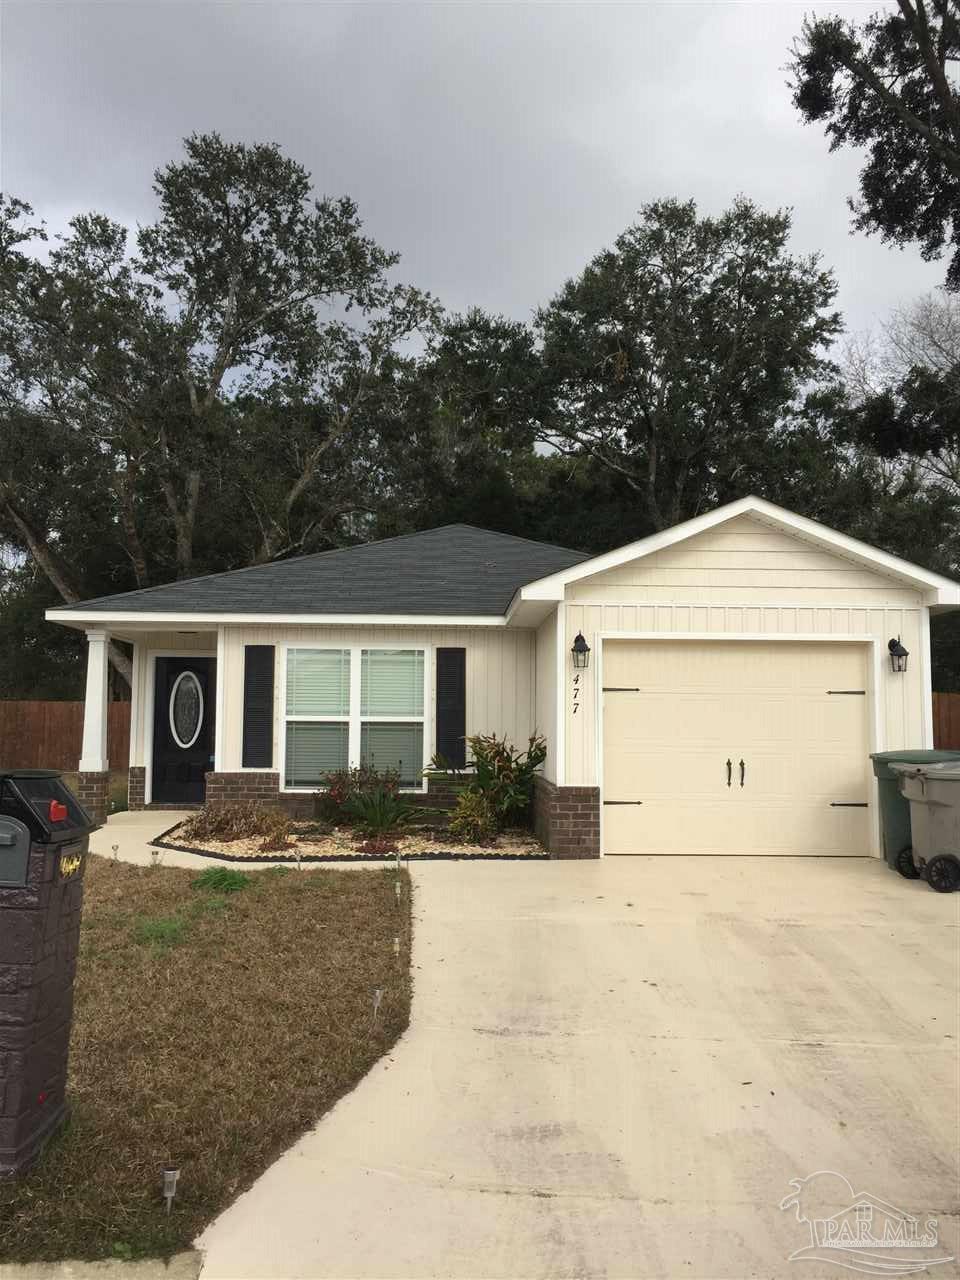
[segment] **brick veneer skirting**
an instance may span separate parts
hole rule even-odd
[[[145,806],[145,767],[137,766],[129,768],[128,779],[128,810],[143,810]]]
[[[110,776],[108,772],[81,772],[76,775],[76,794],[81,803],[97,824],[102,823],[107,819],[109,804],[109,792]]]
[[[279,790],[279,773],[266,771],[241,771],[230,773],[220,773],[210,772],[205,775],[206,787],[206,803],[209,808],[245,802],[277,805],[280,801]]]
[[[599,789],[591,787],[559,787],[539,775],[535,780],[533,808],[534,825],[537,836],[552,857],[559,859],[577,859],[598,858],[600,854],[600,828]]]
[[[206,773],[206,804],[213,807],[248,802],[279,806],[296,818],[313,818],[315,814],[314,793],[294,794],[281,794],[279,773],[265,771],[242,771],[233,773]],[[429,779],[427,793],[421,796],[412,795],[408,798],[413,804],[442,811],[454,808],[458,792],[447,779]],[[131,769],[131,796],[133,782]]]

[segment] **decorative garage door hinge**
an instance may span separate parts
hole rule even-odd
[[[603,801],[603,805],[616,805],[620,806],[625,805],[640,805],[644,802],[637,800],[607,800]]]
[[[639,687],[603,687],[602,692],[638,692],[640,691]]]
[[[866,690],[855,689],[850,690],[828,690],[826,694],[830,695],[866,696]]]
[[[867,808],[869,807],[867,802],[830,802],[830,807],[848,807]]]

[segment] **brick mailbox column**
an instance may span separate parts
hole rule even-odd
[[[0,1178],[15,1176],[25,1170],[66,1118],[66,1077],[87,843],[85,834],[81,842],[62,844],[30,843],[23,885],[4,884],[12,875],[2,869],[5,854],[13,861],[9,842],[0,847]],[[0,842],[10,833],[11,820],[0,818]]]

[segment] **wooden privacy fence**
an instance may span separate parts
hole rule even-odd
[[[81,752],[84,703],[72,701],[37,701],[0,701],[0,767],[11,768],[47,767],[71,772],[77,769]],[[108,707],[108,757],[112,770],[126,770],[129,758],[130,702],[109,702]]]
[[[960,750],[960,693],[933,693],[934,746],[941,749]]]

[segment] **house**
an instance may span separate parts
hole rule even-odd
[[[535,729],[545,735],[549,753],[536,789],[535,814],[540,839],[559,858],[642,853],[876,855],[879,842],[871,750],[932,746],[930,613],[960,606],[959,584],[766,502],[749,497],[598,557],[461,525],[49,609],[47,619],[87,632],[88,664],[80,786],[85,804],[102,816],[107,786],[106,730],[107,644],[111,635],[134,645],[130,766],[130,807],[257,799],[296,807],[317,789],[326,771],[363,760],[399,767],[410,790],[426,790],[422,770],[436,752],[462,765],[465,735],[492,731],[522,745]]]

